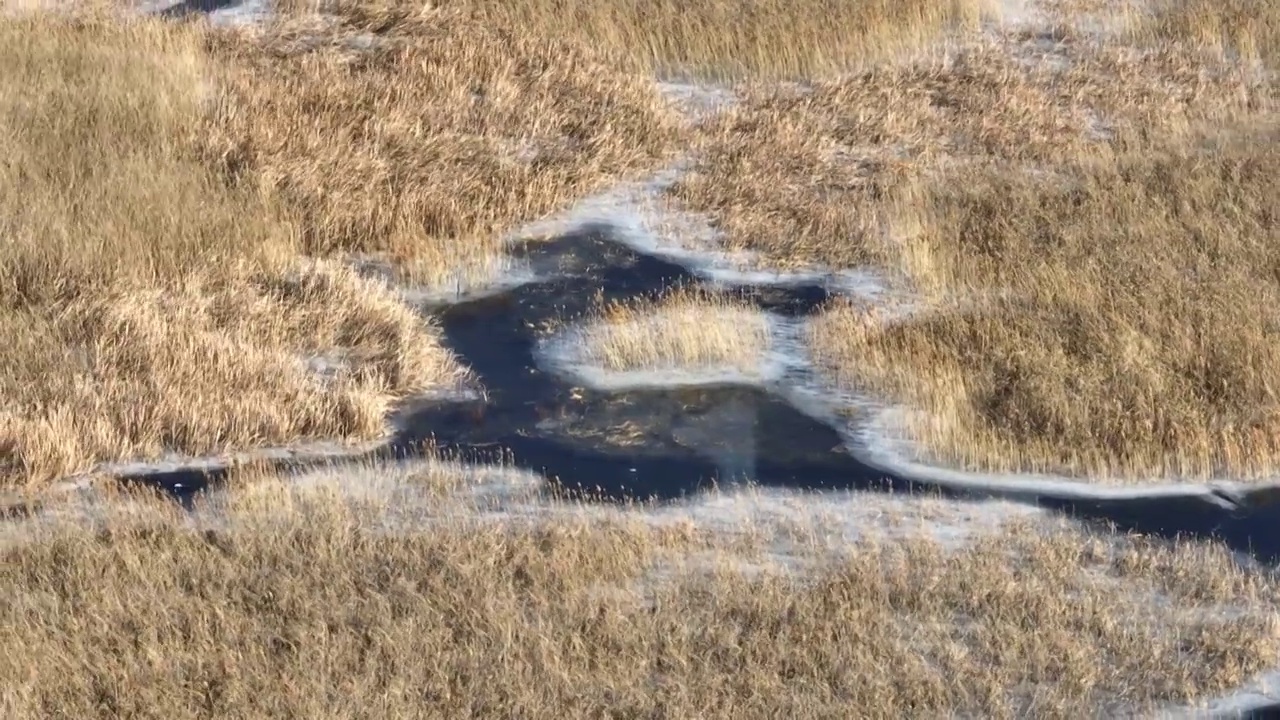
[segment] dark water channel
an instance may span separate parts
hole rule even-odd
[[[599,301],[654,297],[674,285],[699,281],[688,269],[610,240],[610,229],[598,226],[549,242],[530,243],[516,249],[542,279],[499,295],[426,309],[440,318],[449,345],[476,374],[487,391],[487,401],[413,403],[401,410],[394,438],[378,450],[351,462],[420,456],[431,451],[478,461],[498,459],[540,473],[554,492],[595,502],[646,500],[661,503],[747,480],[756,485],[820,492],[836,490],[934,494],[966,501],[999,497],[1034,504],[1089,522],[1160,537],[1213,537],[1266,563],[1280,563],[1280,503],[1188,491],[1186,495],[1094,500],[1042,492],[959,489],[925,479],[893,476],[862,463],[845,448],[837,431],[758,387],[732,384],[611,391],[585,389],[540,368],[534,356],[541,329],[553,322],[581,317]],[[723,289],[767,311],[793,317],[815,313],[830,296],[824,287],[810,285],[793,287],[747,286]],[[122,481],[162,489],[185,501],[222,481],[225,469],[188,469],[121,476]],[[726,456],[748,477],[723,476]]]

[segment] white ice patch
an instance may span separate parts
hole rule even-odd
[[[459,266],[430,284],[404,284],[392,264],[384,259],[367,255],[352,256],[348,259],[361,273],[379,278],[397,291],[404,301],[414,305],[437,306],[473,301],[500,294],[540,279],[528,262],[504,254],[500,254],[486,259],[479,268],[473,263]]]
[[[791,560],[840,549],[854,550],[860,542],[875,540],[903,540],[926,537],[954,550],[964,548],[974,537],[991,534],[1012,521],[1046,516],[1045,510],[1002,501],[968,502],[929,497],[849,492],[815,493],[749,487],[705,493],[681,502],[654,507],[643,513],[617,506],[556,501],[540,491],[544,482],[536,473],[509,467],[455,463],[432,460],[415,460],[358,467],[334,467],[301,472],[288,481],[297,490],[328,490],[361,503],[387,508],[388,519],[402,529],[448,520],[486,520],[500,523],[520,518],[546,520],[561,518],[638,521],[658,527],[690,526],[727,538],[737,535],[763,537],[774,557]],[[421,480],[432,473],[456,478],[455,489]]]
[[[928,464],[920,460],[922,455],[918,444],[906,438],[903,429],[908,426],[909,414],[920,411],[898,406],[884,406],[865,400],[858,408],[866,411],[856,424],[848,423],[840,429],[854,455],[870,466],[903,478],[923,480],[942,486],[979,491],[1036,493],[1081,500],[1132,499],[1178,496],[1202,496],[1206,501],[1221,505],[1227,504],[1215,491],[1233,494],[1265,486],[1280,486],[1278,482],[1246,483],[1233,481],[1191,482],[1173,478],[1145,480],[1128,485],[1105,485],[1056,474],[1030,473],[974,472]]]
[[[431,306],[455,304],[493,297],[545,278],[535,273],[529,265],[510,258],[503,258],[503,262],[494,264],[494,270],[480,279],[473,277],[466,279],[459,276],[433,287],[410,286],[401,288],[401,296],[411,304]]]
[[[707,494],[690,502],[658,509],[650,513],[654,523],[690,523],[728,535],[761,528],[790,529],[791,538],[775,538],[776,550],[792,555],[807,542],[824,549],[855,548],[858,543],[873,539],[906,540],[923,537],[933,540],[950,549],[962,549],[975,535],[988,534],[1015,520],[1042,517],[1046,511],[1030,506],[1001,501],[972,502],[863,492],[810,493],[753,487],[739,492]]]
[[[241,0],[243,1],[207,13],[211,23],[220,26],[246,26],[262,24],[273,15],[267,0]]]

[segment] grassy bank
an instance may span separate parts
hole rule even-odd
[[[389,532],[386,496],[324,484],[292,489],[260,480],[243,482],[226,503],[228,515],[191,524],[166,506],[111,504],[92,520],[53,521],[4,546],[0,574],[0,637],[8,651],[0,661],[0,704],[12,719],[49,715],[191,717],[280,714],[562,717],[606,713],[763,717],[785,712],[799,717],[966,714],[998,717],[1103,715],[1211,695],[1234,686],[1277,658],[1277,587],[1264,576],[1239,569],[1222,548],[1092,536],[1065,526],[1017,524],[977,533],[971,544],[956,548],[925,537],[885,542],[871,535],[832,554],[802,542],[789,561],[764,554],[781,536],[805,537],[805,529],[743,525],[740,538],[708,533],[696,523],[654,526],[643,521],[547,511],[537,520],[484,521],[461,513]],[[416,480],[429,488],[445,481],[430,471]]]

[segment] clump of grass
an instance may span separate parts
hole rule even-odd
[[[1269,393],[1257,383],[1269,374],[1273,345],[1248,310],[1231,320],[1235,307],[1266,309],[1274,284],[1267,275],[1274,232],[1266,199],[1274,194],[1270,153],[1246,150],[1251,143],[1267,148],[1274,133],[1274,101],[1267,82],[1238,63],[1172,44],[1146,52],[1090,38],[1064,25],[1053,62],[1030,62],[1017,36],[1003,36],[960,49],[948,57],[898,64],[803,88],[752,87],[700,137],[694,171],[671,187],[672,200],[714,218],[729,248],[755,250],[775,265],[879,266],[939,311],[918,322],[886,326],[855,309],[839,312],[816,326],[815,341],[838,377],[926,409],[907,430],[935,457],[976,469],[1047,469],[1074,474],[1205,476],[1224,472],[1263,475],[1274,466]],[[1232,328],[1221,352],[1205,339],[1210,327]]]
[[[490,281],[502,267],[502,235],[509,227],[541,216],[617,177],[662,160],[678,125],[643,79],[612,69],[584,47],[448,9],[350,3],[331,18],[293,19],[258,30],[218,30],[199,24],[172,25],[81,8],[54,15],[36,12],[4,18],[0,96],[13,99],[0,108],[0,189],[2,325],[14,331],[1,381],[11,402],[0,421],[6,480],[33,483],[100,461],[170,452],[197,453],[323,437],[366,438],[383,430],[382,414],[391,401],[408,393],[454,387],[464,375],[436,333],[378,284],[343,269],[339,262],[375,256],[423,285],[446,287]],[[339,372],[322,378],[307,368],[314,356],[340,356]]]
[[[168,451],[195,454],[313,439],[366,440],[386,432],[385,418],[392,402],[406,393],[457,389],[467,375],[441,343],[438,330],[420,319],[388,289],[359,277],[348,268],[322,263],[291,272],[249,272],[191,276],[180,287],[107,290],[54,306],[6,312],[0,324],[21,341],[6,348],[4,380],[8,405],[0,416],[0,437],[6,438],[10,459],[3,471],[13,481],[35,482],[82,469],[89,461],[160,456]],[[326,380],[314,372],[312,359],[332,357],[338,365]]]
[[[890,716],[907,706],[926,714],[994,717],[1112,715],[1218,694],[1247,680],[1277,657],[1276,587],[1268,576],[1240,569],[1222,547],[1129,538],[1112,541],[1065,527],[1037,530],[1025,525],[990,534],[962,553],[923,539],[855,545],[839,556],[814,556],[814,575],[774,565],[743,568],[734,543],[705,538],[693,527],[653,527],[641,521],[564,517],[497,524],[465,520],[395,528],[384,525],[385,501],[345,496],[331,488],[243,487],[227,498],[225,519],[192,523],[167,506],[132,503],[106,505],[92,522],[52,520],[0,549],[0,638],[10,650],[0,660],[0,704],[7,717],[151,715],[169,717],[280,714],[356,716],[375,708],[392,715],[594,714]]]
[[[1066,69],[1020,61],[1006,39],[971,43],[942,58],[926,58],[879,67],[841,79],[794,87],[756,82],[739,88],[739,102],[704,127],[697,139],[692,170],[669,189],[669,198],[684,208],[713,216],[726,248],[756,251],[771,265],[848,267],[901,264],[912,199],[906,194],[946,167],[993,160],[1018,163],[1051,179],[1054,163],[1147,143],[1172,134],[1185,134],[1197,123],[1265,110],[1269,90],[1233,75],[1227,66],[1203,67],[1196,59],[1175,51],[1140,55],[1123,48],[1091,45],[1078,38],[1067,48],[1071,64]]]
[[[619,2],[599,2],[595,0],[525,0],[499,3],[492,0],[462,0],[448,5],[466,9],[487,24],[514,25],[545,38],[559,38],[597,48],[612,64],[637,73],[715,80],[749,77],[805,80],[858,67],[941,43],[948,33],[973,31],[981,21],[999,15],[998,4],[984,0],[901,0],[855,0],[834,3],[823,0],[702,0],[693,4],[665,0],[623,0]],[[294,12],[341,8],[345,3],[301,0],[287,4]]]
[[[657,301],[627,301],[610,303],[600,308],[598,317],[590,319],[574,334],[584,361],[611,371],[695,370],[709,368],[729,368],[749,376],[758,376],[762,371],[761,365],[772,343],[770,322],[765,314],[743,302],[720,294],[689,288],[681,288],[666,294]]]

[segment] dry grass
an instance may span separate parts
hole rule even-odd
[[[397,302],[390,291],[332,263],[300,260],[294,232],[258,194],[227,185],[198,159],[199,139],[209,99],[208,64],[197,29],[85,16],[78,20],[35,14],[0,19],[0,271],[0,325],[7,340],[0,356],[0,391],[7,399],[0,421],[1,470],[7,482],[34,483],[101,461],[172,451],[195,453],[320,437],[365,438],[380,434],[388,402],[409,391],[453,387],[464,375],[431,327]],[[345,349],[347,366],[327,387],[305,369],[308,356]]]
[[[694,527],[660,529],[637,520],[549,519],[493,523],[455,519],[399,532],[386,531],[386,502],[373,496],[345,500],[323,487],[304,490],[246,485],[229,499],[227,522],[191,526],[163,506],[111,505],[93,522],[54,522],[0,551],[0,637],[8,651],[0,660],[0,704],[6,717],[208,717],[278,715],[352,717],[369,715],[577,717],[603,714],[693,716],[897,717],[903,712],[1011,717],[1114,716],[1119,708],[1188,700],[1230,689],[1278,658],[1275,581],[1237,568],[1222,547],[1127,540],[1117,544],[1065,527],[1042,533],[1023,526],[987,536],[962,553],[923,539],[894,543],[865,542],[821,559],[813,577],[767,564],[746,568],[752,545],[713,540]]]
[[[612,65],[645,75],[716,80],[751,76],[775,79],[810,79],[927,48],[948,34],[975,30],[980,21],[998,16],[998,4],[985,0],[858,0],[835,2],[828,0],[701,0],[695,4],[670,0],[622,0],[614,3],[589,0],[523,0],[514,3],[496,0],[452,0],[447,6],[467,9],[484,23],[524,28],[539,37],[558,38],[598,49]],[[328,10],[343,6],[343,1],[290,0],[286,6],[292,11]]]
[[[772,340],[769,319],[765,314],[743,302],[691,288],[680,288],[667,294],[657,302],[615,302],[600,308],[598,317],[588,319],[572,333],[576,353],[588,364],[615,372],[717,369],[731,369],[750,377],[759,376]]]
[[[927,320],[889,327],[855,309],[837,312],[815,326],[815,344],[839,378],[924,408],[908,430],[935,458],[973,468],[1030,469],[1114,476],[1264,474],[1274,470],[1277,430],[1268,379],[1276,369],[1269,327],[1274,279],[1275,99],[1270,78],[1230,58],[1183,44],[1140,52],[1063,25],[1052,58],[1027,34],[1013,34],[965,47],[946,59],[897,64],[805,88],[746,87],[740,104],[707,127],[695,171],[674,186],[671,198],[691,209],[713,214],[729,248],[758,251],[777,265],[879,266],[909,286],[935,308]]]
[[[20,14],[0,19],[0,237],[0,326],[8,333],[0,389],[10,401],[0,419],[1,468],[7,482],[36,483],[98,461],[171,452],[196,453],[317,438],[367,438],[381,433],[387,404],[406,393],[452,388],[465,377],[434,330],[378,283],[360,278],[342,264],[353,256],[376,256],[423,284],[437,286],[489,280],[504,266],[498,249],[504,229],[553,211],[621,174],[647,167],[662,158],[678,124],[641,79],[611,70],[578,46],[447,11],[423,12],[408,2],[397,6],[349,6],[333,21],[295,20],[258,32],[215,31],[201,25],[119,20],[118,13]],[[307,367],[314,356],[341,360],[338,371],[319,378]],[[371,49],[357,53],[349,42],[363,30],[376,33]]]
[[[483,22],[450,7],[431,9],[412,2],[343,5],[337,18],[303,16],[286,20],[257,39],[219,35],[213,49],[227,97],[210,148],[211,157],[231,175],[247,175],[262,192],[280,200],[301,229],[303,248],[311,254],[376,254],[390,259],[402,275],[427,286],[447,288],[492,280],[500,269],[503,234],[515,226],[549,214],[627,174],[651,168],[668,154],[680,123],[645,78],[620,72],[603,63],[589,47],[497,21]]]
[[[1280,69],[1280,14],[1280,7],[1266,0],[1155,0],[1152,4],[1152,21],[1140,26],[1138,36],[1147,41],[1162,42],[1180,42],[1213,51],[1227,57],[1239,58],[1247,63],[1258,61],[1273,71]]]
[[[911,433],[944,459],[971,467],[1024,468],[1115,477],[1263,476],[1273,472],[1280,448],[1280,408],[1270,379],[1280,365],[1271,312],[1278,300],[1275,268],[1280,267],[1273,199],[1280,196],[1280,160],[1274,128],[1207,148],[1188,146],[1143,150],[1108,160],[1059,164],[1060,182],[1051,184],[1003,168],[962,174],[934,195],[922,242],[940,254],[933,265],[950,273],[938,283],[955,291],[976,286],[964,308],[945,306],[911,322],[885,324],[873,314],[846,305],[818,321],[815,340],[846,380],[865,382],[928,411]]]
[[[938,181],[939,172],[959,165],[996,161],[1019,164],[1052,178],[1054,163],[1147,144],[1202,124],[1265,111],[1274,101],[1268,86],[1228,66],[1206,66],[1182,51],[1143,55],[1123,47],[1095,47],[1084,36],[1063,36],[1071,66],[1062,70],[1049,61],[1030,65],[1015,53],[1016,37],[972,43],[945,56],[883,66],[842,79],[796,88],[756,82],[739,88],[740,102],[705,128],[696,145],[697,159],[691,172],[672,187],[670,198],[691,210],[712,214],[729,249],[758,251],[775,266],[818,265],[844,267],[917,261],[901,241],[910,236],[915,189]],[[927,270],[909,267],[918,282]]]
[[[669,157],[684,130],[644,73],[810,77],[905,54],[986,13],[978,2],[740,3],[388,3],[327,5],[328,17],[300,14],[257,32],[34,15],[0,18],[0,386],[0,473],[8,483],[33,483],[107,459],[379,434],[388,404],[404,394],[452,386],[466,377],[429,323],[347,263],[373,256],[420,285],[483,283],[502,269],[501,234]],[[1070,718],[1227,691],[1280,658],[1280,589],[1272,577],[1237,567],[1224,547],[1102,538],[1067,527],[1002,529],[960,553],[924,539],[814,549],[794,567],[743,566],[772,540],[764,530],[748,544],[631,520],[551,519],[497,524],[399,502],[362,477],[354,495],[245,477],[217,513],[191,518],[162,503],[122,501],[5,531],[0,551],[0,711],[6,717],[419,716],[898,716],[902,712]],[[948,59],[897,64],[802,88],[744,87],[744,106],[699,131],[700,168],[675,189],[676,199],[717,216],[730,244],[761,251],[779,263],[898,266],[937,311],[906,325],[885,325],[857,307],[835,308],[817,323],[817,344],[840,377],[925,406],[932,419],[912,429],[938,451],[972,464],[1119,471],[1260,472],[1273,462],[1277,438],[1271,308],[1276,307],[1276,130],[1270,82],[1233,55],[1274,63],[1274,12],[1245,21],[1243,1],[1218,8],[1188,0],[1136,37],[1164,45],[1152,54],[1095,45],[1062,29],[1070,68],[1029,67],[998,40]],[[683,290],[656,303],[604,307],[585,345],[607,369],[756,368],[771,339],[762,314]],[[440,506],[467,481],[441,468],[410,479]],[[1235,134],[1200,132],[1215,121]]]

